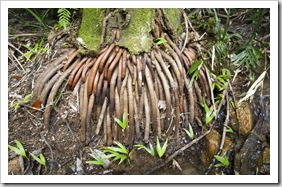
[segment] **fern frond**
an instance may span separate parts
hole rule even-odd
[[[59,25],[64,28],[65,31],[67,27],[70,24],[71,14],[69,10],[65,8],[59,8],[58,13],[59,21]]]

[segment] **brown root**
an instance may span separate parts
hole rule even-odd
[[[146,118],[145,125],[144,140],[145,143],[148,143],[149,139],[150,129],[151,118],[150,116],[151,112],[149,102],[147,90],[147,89],[145,86],[144,93],[144,100],[145,116],[145,120]]]
[[[66,61],[65,65],[63,69],[63,72],[65,72],[68,67],[69,67],[71,63],[77,55],[78,53],[78,51],[74,51],[73,53],[69,54],[69,56],[67,62]]]
[[[99,72],[102,73],[105,63],[109,56],[112,50],[114,49],[115,45],[116,44],[111,44],[110,46],[105,52],[102,59],[101,58],[101,62],[99,64]]]
[[[106,96],[103,104],[102,107],[98,121],[97,126],[95,131],[95,135],[98,135],[100,131],[102,125],[102,121],[103,122],[107,107],[108,103],[108,99]]]
[[[128,138],[129,142],[129,148],[132,149],[134,140],[134,103],[133,94],[132,83],[132,79],[130,75],[129,74],[127,83],[128,97],[128,103],[129,113],[128,128],[129,134]]]
[[[62,74],[60,71],[55,75],[54,75],[50,81],[46,84],[40,95],[40,102],[44,107],[46,100],[46,98],[50,90],[55,83]]]
[[[49,128],[49,126],[50,116],[52,108],[53,100],[55,96],[56,95],[59,88],[60,87],[64,80],[70,73],[76,65],[76,63],[74,63],[71,67],[66,70],[61,76],[52,88],[52,90],[50,92],[47,102],[46,107],[44,111],[44,125],[47,131]]]

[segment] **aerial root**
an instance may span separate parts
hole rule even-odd
[[[190,86],[190,79],[191,75],[186,75],[193,62],[196,57],[196,50],[188,45],[183,47],[183,53],[180,50],[167,34],[162,35],[168,42],[153,48],[151,52],[137,55],[132,55],[125,49],[111,42],[99,51],[96,58],[88,57],[78,57],[78,50],[72,49],[66,53],[51,64],[38,79],[34,88],[34,98],[39,99],[42,104],[46,106],[44,113],[44,124],[48,128],[54,98],[65,79],[67,78],[67,85],[69,90],[80,89],[79,99],[80,103],[79,107],[81,124],[81,141],[87,144],[93,139],[93,136],[102,136],[105,144],[111,145],[113,141],[118,141],[128,145],[132,148],[135,140],[142,140],[147,143],[152,140],[151,137],[162,139],[165,137],[174,137],[179,140],[181,129],[188,126],[188,123],[193,123],[196,115],[198,114],[197,110],[196,103],[205,100],[209,105],[210,101],[210,90],[206,75],[207,71],[201,68],[199,74],[199,78]],[[114,117],[121,120],[125,114],[127,126],[124,130],[115,122]],[[113,39],[117,32],[113,32]],[[49,96],[46,103],[46,97]]]

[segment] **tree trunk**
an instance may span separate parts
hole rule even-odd
[[[89,52],[96,54],[103,45],[110,42],[113,32],[119,32],[119,39],[115,42],[120,46],[126,48],[132,54],[139,54],[143,52],[150,52],[153,45],[153,40],[156,38],[161,37],[158,29],[162,28],[165,31],[172,37],[175,43],[182,31],[181,12],[179,9],[104,9],[86,9],[83,9],[83,11],[81,26],[78,35],[82,40]]]

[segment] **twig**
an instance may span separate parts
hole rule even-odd
[[[23,70],[25,74],[26,70],[24,68],[15,56],[14,54],[10,53],[15,60],[21,68],[22,70],[22,72]],[[14,62],[9,55],[8,56],[12,62]],[[16,67],[20,70],[17,65]]]
[[[238,103],[238,105],[245,100],[246,100],[250,97],[254,95],[258,87],[259,88],[263,83],[266,72],[265,70],[253,84],[248,91],[245,97],[241,98]]]
[[[53,153],[53,151],[51,147],[45,138],[43,134],[44,132],[43,130],[40,134],[42,139],[43,139],[45,143],[48,147],[50,149],[51,155],[51,160],[54,160]]]
[[[73,137],[74,140],[75,138],[75,136],[71,128],[70,127],[67,119],[65,119],[65,122]]]
[[[212,64],[211,69],[214,70],[214,64],[215,52],[215,48],[213,44],[212,53]]]
[[[210,89],[212,103],[213,105],[215,117],[216,120],[217,116],[216,118],[217,115],[217,111],[215,106],[214,97],[212,86],[212,82],[210,76],[208,68],[205,66],[207,76]]]
[[[12,47],[13,48],[17,51],[22,55],[24,55],[24,53],[23,53],[17,48],[12,44],[9,42],[8,41],[8,46]],[[29,62],[33,63],[29,58],[28,61],[31,61]]]
[[[200,136],[192,141],[188,144],[184,146],[175,152],[169,157],[168,158],[164,163],[154,168],[150,171],[145,174],[149,175],[165,166],[168,163],[174,158],[185,150],[187,149],[199,141],[203,138],[208,134],[210,133],[213,127],[213,124],[210,128],[210,129]]]

